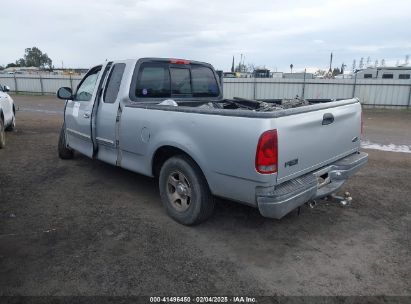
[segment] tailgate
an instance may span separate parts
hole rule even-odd
[[[278,167],[277,182],[279,183],[309,172],[333,162],[360,149],[361,121],[361,106],[359,102],[356,103],[323,109],[289,116],[281,117],[276,119],[276,124],[278,135]]]

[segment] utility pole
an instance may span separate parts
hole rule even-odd
[[[302,91],[302,99],[306,98],[305,97],[305,93],[306,77],[306,69],[305,67],[304,72],[303,84]]]
[[[329,73],[332,73],[332,66],[333,54],[331,51],[330,60],[329,69]]]

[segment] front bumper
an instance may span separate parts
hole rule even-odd
[[[368,162],[368,154],[363,152],[356,152],[327,166],[297,178],[285,182],[272,188],[257,188],[257,202],[259,211],[263,216],[277,219],[281,218],[294,209],[311,200],[322,198],[334,192],[340,188],[348,178],[356,172]]]

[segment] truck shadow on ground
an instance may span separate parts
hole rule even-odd
[[[140,206],[141,197],[144,197],[143,201],[148,202],[145,206],[153,211],[160,212],[162,217],[167,217],[160,200],[157,180],[125,169],[113,166],[97,160],[91,160],[84,156],[77,154],[72,162],[77,166],[89,171],[96,177],[88,182],[83,186],[91,187],[107,183],[110,187],[111,191],[117,192],[120,196],[128,193],[131,197],[135,197],[134,212],[138,212]],[[308,218],[316,217],[318,220],[329,215],[327,209],[320,205],[317,209],[312,209],[305,205],[302,206],[299,215],[296,209],[280,220],[262,217],[257,208],[221,198],[215,197],[216,204],[214,212],[209,220],[196,227],[208,227],[215,226],[235,229],[237,227],[256,229],[260,227],[264,229],[269,227],[294,225],[297,223],[305,223],[304,218]],[[333,209],[340,208],[335,204],[327,204],[327,207]]]
[[[164,233],[172,235],[173,242],[177,240],[182,243],[181,247],[194,246],[203,250],[203,254],[213,259],[235,261],[246,264],[252,269],[269,273],[273,268],[284,267],[281,263],[293,263],[298,262],[304,257],[311,259],[315,255],[317,259],[330,259],[337,253],[338,241],[354,236],[359,227],[357,223],[347,230],[341,228],[350,223],[351,219],[340,218],[344,212],[341,208],[333,204],[328,205],[324,204],[315,209],[303,206],[299,216],[296,209],[280,220],[266,218],[260,215],[258,209],[220,198],[216,198],[216,205],[214,213],[207,221],[196,226],[186,227],[169,218],[161,204],[157,183],[154,179],[78,155],[76,155],[74,160],[69,162],[88,172],[96,179],[84,186],[96,189],[105,189],[105,194],[97,199],[102,203],[87,208],[103,209],[100,214],[104,214],[101,219],[95,219],[94,227],[104,234],[106,229],[115,232],[115,236],[124,234],[129,236],[129,243],[139,242],[141,233],[153,233],[159,229]],[[109,203],[111,197],[107,192],[108,187],[119,203],[115,205]],[[123,212],[118,206],[124,207],[121,202],[127,205],[127,210]],[[275,256],[276,260],[271,259]]]

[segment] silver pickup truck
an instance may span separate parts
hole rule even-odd
[[[205,220],[211,215],[214,207],[214,195],[257,207],[263,216],[279,219],[302,204],[331,194],[341,187],[344,182],[367,162],[368,154],[360,152],[361,120],[361,105],[357,99],[352,99],[313,104],[301,99],[273,101],[248,100],[239,98],[224,99],[219,78],[212,66],[206,63],[177,59],[144,58],[136,60],[111,61],[91,68],[79,84],[75,93],[65,86],[56,92],[60,99],[66,100],[64,120],[60,135],[58,148],[60,159],[73,158],[73,151],[145,175],[158,178],[161,200],[168,214],[175,220],[186,225],[193,225]]]

